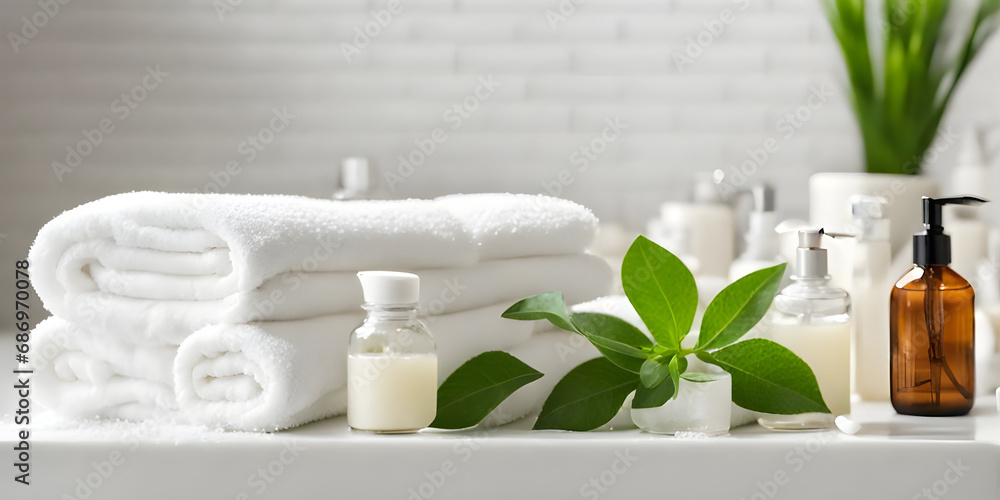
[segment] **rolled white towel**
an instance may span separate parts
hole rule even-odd
[[[210,326],[196,332],[180,345],[174,367],[174,381],[179,404],[186,417],[196,423],[238,430],[276,430],[291,427],[344,412],[346,408],[346,351],[350,332],[360,324],[361,315],[339,315],[296,321]],[[488,350],[504,350],[525,342],[531,335],[532,323],[502,319],[499,314],[509,305],[501,304],[463,312],[426,318],[437,343],[439,375],[440,380],[471,357]]]
[[[74,299],[73,317],[103,330],[116,332],[140,342],[179,344],[190,333],[208,325],[226,323],[236,324],[260,320],[291,320],[359,311],[363,301],[359,282],[355,272],[287,272],[269,279],[258,289],[213,300],[196,300],[197,287],[186,286],[188,276],[175,276],[133,271],[115,271],[91,266],[91,272],[99,290],[77,294]],[[513,303],[524,297],[549,291],[564,290],[567,301],[577,302],[603,295],[609,291],[612,279],[610,267],[601,257],[585,254],[530,257],[483,262],[465,267],[425,269],[413,271],[421,277],[421,307],[429,315],[448,314],[499,303]],[[382,268],[388,270],[403,270],[390,265]]]
[[[108,418],[141,419],[157,414],[170,413],[177,409],[172,383],[172,369],[176,347],[137,347],[119,341],[115,338],[87,332],[71,323],[56,317],[50,317],[36,326],[31,335],[33,356],[31,366],[34,370],[35,399],[40,405],[64,415],[80,418],[104,417]]]

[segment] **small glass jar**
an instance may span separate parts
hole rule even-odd
[[[646,432],[662,434],[674,434],[678,432],[696,432],[711,436],[726,435],[730,428],[732,404],[732,381],[730,373],[720,372],[710,374],[716,379],[704,382],[694,382],[681,378],[678,397],[657,408],[631,409],[631,416],[634,423]]]
[[[417,307],[419,280],[414,274],[382,271],[366,271],[359,274],[365,294],[367,316],[364,322],[350,337],[347,365],[348,375],[348,423],[353,429],[388,433],[414,432],[426,427],[434,420],[436,412],[437,374],[437,359],[435,342],[427,326],[418,318]]]

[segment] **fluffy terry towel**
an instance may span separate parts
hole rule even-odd
[[[99,417],[141,419],[168,413],[179,420],[239,430],[278,430],[345,412],[346,354],[349,333],[361,323],[363,314],[342,314],[304,320],[209,326],[194,333],[180,346],[140,347],[103,335],[91,333],[55,316],[38,325],[32,335],[38,402],[44,406],[77,418]],[[439,376],[441,380],[468,359],[488,350],[504,350],[523,343],[531,337],[533,325],[529,322],[506,320],[499,315],[508,306],[501,304],[453,314],[425,318],[438,344]]]
[[[201,424],[239,430],[276,430],[291,427],[344,412],[346,408],[346,367],[348,335],[361,321],[361,316],[339,315],[299,321],[210,326],[197,332],[180,345],[174,367],[174,379],[179,406],[187,419]],[[437,343],[439,379],[442,380],[456,368],[475,355],[490,350],[505,350],[527,341],[531,336],[533,325],[529,322],[512,321],[499,317],[507,305],[501,304],[455,314],[426,318]]]
[[[182,286],[185,276],[144,276],[138,280],[132,279],[136,272],[114,271],[91,266],[90,271],[99,290],[75,294],[59,315],[95,330],[114,332],[138,344],[151,345],[166,343],[178,345],[192,332],[209,325],[225,323],[235,324],[261,320],[292,320],[359,311],[363,301],[359,282],[355,272],[286,272],[268,280],[259,288],[220,299],[198,300],[184,294],[191,288]],[[549,291],[565,290],[566,300],[572,303],[591,299],[608,292],[611,285],[611,269],[601,257],[585,254],[574,255],[530,257],[483,262],[464,267],[414,270],[421,278],[421,304],[426,314],[437,315],[463,311],[500,303],[512,303],[524,297]],[[393,266],[382,266],[396,271]]]
[[[252,308],[273,279],[288,279],[286,273],[331,273],[390,267],[403,270],[465,267],[487,260],[581,253],[593,237],[597,220],[588,209],[568,201],[543,196],[494,194],[448,196],[437,200],[368,201],[343,202],[286,196],[175,194],[139,192],[111,196],[71,209],[52,220],[40,230],[30,252],[36,290],[49,312],[81,324],[114,316],[131,316],[148,325],[163,325],[167,331],[147,332],[158,340],[177,343],[193,329],[222,321],[239,322],[254,319]],[[519,268],[517,263],[498,271],[508,277]],[[299,319],[297,310],[270,319]],[[188,323],[177,331],[170,331],[179,316]],[[533,273],[531,265],[521,265],[520,272]],[[181,304],[169,304],[165,301],[189,301]]]
[[[69,210],[42,227],[29,255],[36,270],[38,293],[58,308],[65,295],[97,288],[88,270],[93,265],[119,271],[134,271],[184,277],[189,286],[215,297],[253,290],[269,278],[288,270],[327,271],[351,271],[379,268],[388,263],[400,268],[415,269],[470,265],[478,261],[540,255],[580,254],[593,237],[597,220],[589,210],[569,201],[542,196],[505,194],[457,195],[435,200],[367,201],[333,201],[290,196],[274,196],[137,192],[110,196]]]
[[[171,346],[151,347],[138,347],[108,336],[96,335],[58,317],[50,317],[36,326],[31,335],[33,355],[31,367],[35,370],[36,401],[43,406],[57,410],[61,414],[79,418],[106,417],[138,420],[150,417],[156,411],[168,413],[178,409],[173,389],[172,368],[177,349]]]

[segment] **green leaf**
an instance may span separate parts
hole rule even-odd
[[[546,319],[559,328],[578,333],[567,315],[566,308],[562,292],[549,292],[522,299],[503,312],[501,316],[505,318],[517,320],[535,320]]]
[[[680,374],[687,369],[688,363],[685,357],[675,356],[670,359],[668,366],[668,370],[673,386],[679,389],[680,381]],[[680,390],[676,390],[672,397],[674,400],[678,395]]]
[[[673,397],[676,391],[673,381],[668,378],[652,388],[647,388],[641,384],[636,387],[636,391],[632,401],[632,409],[655,408],[662,406]]]
[[[658,343],[667,347],[679,348],[680,342],[691,328],[697,307],[698,297],[694,277],[685,265],[673,254],[644,237],[640,235],[633,243],[624,257],[622,268],[623,289],[629,300]]]
[[[587,361],[577,366],[558,382],[546,400],[533,429],[553,429],[579,431],[585,431],[594,429],[609,422],[621,408],[625,399],[635,388],[638,383],[638,375],[618,367],[603,357]]]
[[[642,386],[648,389],[653,388],[657,386],[670,375],[670,371],[668,365],[676,356],[672,356],[668,359],[664,358],[658,359],[648,359],[642,363],[639,371],[640,381]]]
[[[776,414],[794,414],[814,412],[831,413],[823,399],[815,377],[809,366],[790,350],[772,341],[763,339],[751,339],[728,346],[713,353],[702,352],[696,353],[699,359],[722,368],[731,374],[733,402],[747,410]]]
[[[704,383],[719,380],[719,376],[714,374],[709,373],[691,372],[685,372],[680,375],[681,378],[690,382],[697,383]]]
[[[747,332],[763,318],[771,304],[781,282],[787,264],[783,264],[756,271],[745,276],[723,289],[708,306],[703,318],[696,350],[707,350],[720,348],[735,342]]]
[[[651,349],[653,345],[647,336],[630,323],[615,316],[597,313],[578,312],[570,314],[570,319],[577,330],[582,334],[608,359],[620,367],[638,374],[641,366],[647,355],[642,348]]]
[[[508,353],[499,351],[491,351],[475,356],[451,373],[438,390],[437,399],[437,414],[430,427],[445,429],[461,429],[476,425],[503,401],[521,387],[544,375]]]
[[[933,142],[942,118],[959,83],[983,44],[997,28],[996,16],[1000,8],[1000,0],[984,0],[968,2],[979,7],[969,26],[949,22],[951,1],[939,0],[914,2],[905,0],[884,0],[878,26],[868,27],[865,0],[824,0],[827,18],[841,50],[850,84],[851,104],[863,138],[867,172],[920,174],[924,155]],[[871,49],[882,39],[881,58],[873,57]],[[883,61],[881,71],[874,71],[873,61]],[[966,16],[959,16],[963,22],[968,22]]]

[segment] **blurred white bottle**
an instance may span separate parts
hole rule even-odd
[[[987,257],[990,227],[979,218],[979,214],[975,207],[957,206],[945,212],[945,223],[952,240],[952,260],[951,267],[962,276],[971,277],[978,276],[980,262]],[[977,132],[974,128],[970,128],[963,135],[963,140],[956,165],[951,171],[950,192],[956,195],[974,195],[989,199],[989,174]]]
[[[845,241],[852,249],[852,273],[845,283],[845,288],[853,300],[852,313],[854,328],[852,359],[852,386],[862,399],[873,401],[889,401],[889,295],[894,282],[891,272],[890,222],[886,217],[887,202],[884,198],[865,195],[857,195],[850,198],[852,217],[852,228],[855,238]]]
[[[750,193],[752,197],[752,209],[749,215],[747,232],[745,236],[746,247],[743,253],[731,263],[728,280],[732,282],[755,271],[780,264],[786,261],[779,256],[779,235],[776,230],[777,222],[777,215],[775,211],[775,195],[774,190],[769,184],[758,184],[751,189]]]
[[[649,222],[647,230],[650,239],[678,256],[691,270],[694,275],[727,279],[734,254],[734,215],[731,206],[726,203],[710,174],[698,174],[695,180],[691,202],[666,202],[661,205],[660,217]]]

